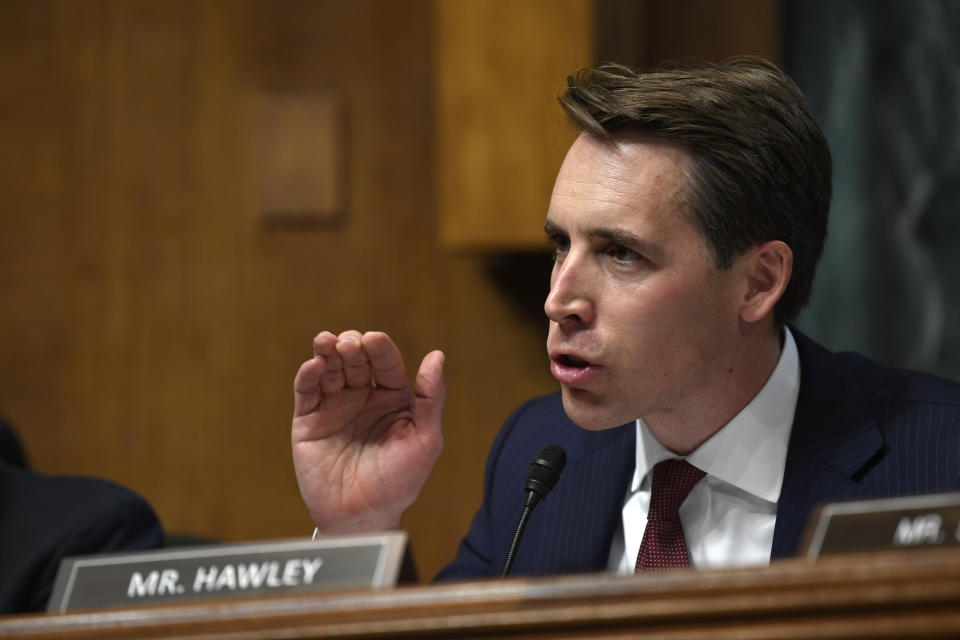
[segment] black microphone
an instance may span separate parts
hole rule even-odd
[[[566,459],[565,450],[560,445],[550,444],[541,448],[530,464],[525,485],[526,498],[523,511],[519,522],[501,574],[501,578],[507,576],[513,563],[514,557],[527,522],[532,511],[550,492],[555,486],[565,465]]]

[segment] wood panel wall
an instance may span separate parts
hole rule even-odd
[[[557,170],[576,134],[555,98],[566,88],[566,78],[577,69],[594,64],[595,12],[594,0],[491,0],[459,2],[436,1],[437,136],[438,202],[441,241],[450,248],[515,249],[544,249],[542,222]]]
[[[319,329],[380,328],[390,332],[408,356],[411,370],[432,347],[448,353],[447,447],[435,474],[406,520],[422,575],[429,577],[450,558],[480,499],[484,456],[502,420],[520,400],[553,388],[543,358],[543,324],[518,315],[489,275],[485,258],[441,251],[436,238],[433,108],[433,18],[431,2],[327,1],[94,0],[90,2],[22,0],[0,4],[0,387],[0,411],[19,427],[34,467],[46,472],[92,474],[121,482],[148,497],[169,530],[229,541],[307,535],[312,528],[294,482],[289,450],[292,375],[310,352],[310,339]],[[334,95],[345,105],[345,213],[332,227],[264,226],[258,186],[258,101],[263,94]]]
[[[437,346],[447,351],[446,449],[420,499],[404,519],[423,578],[450,559],[479,502],[484,456],[501,422],[521,400],[554,390],[544,357],[541,302],[546,274],[546,256],[492,256],[442,248],[437,199],[455,203],[438,183],[438,165],[457,141],[437,138],[438,105],[448,104],[436,78],[489,81],[501,63],[496,57],[473,69],[466,59],[459,76],[438,56],[472,33],[456,16],[478,11],[486,20],[475,25],[495,53],[508,46],[537,51],[536,17],[529,4],[516,20],[493,1],[470,8],[455,0],[88,0],[5,0],[0,6],[0,396],[0,411],[19,428],[34,467],[45,472],[96,475],[125,484],[146,496],[170,531],[233,541],[307,535],[312,528],[296,487],[288,450],[293,376],[319,329],[383,329],[393,334],[414,370],[423,354]],[[339,106],[342,147],[330,159],[343,187],[318,225],[267,217],[263,204],[263,96],[331,100]],[[520,195],[528,222],[539,228],[562,143],[547,151],[513,150],[531,169],[540,196]],[[570,0],[564,13],[550,16],[549,46],[562,49],[564,28],[570,28],[571,60],[584,56],[586,1]],[[458,179],[480,181],[466,191],[521,188],[519,176],[465,172]],[[522,106],[532,114],[548,103],[559,120],[551,89],[543,104]],[[563,77],[543,80],[559,90]]]

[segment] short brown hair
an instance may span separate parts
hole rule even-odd
[[[831,159],[828,144],[813,118],[804,97],[792,80],[773,64],[762,59],[740,57],[717,63],[702,62],[674,64],[643,73],[608,62],[568,78],[568,89],[558,100],[577,127],[602,139],[611,139],[625,129],[642,131],[679,144],[690,150],[692,161],[686,204],[719,269],[729,269],[735,258],[765,241],[782,240],[794,251],[794,268],[790,283],[775,309],[775,319],[780,325],[794,319],[810,297],[816,268],[826,236],[831,189]]]

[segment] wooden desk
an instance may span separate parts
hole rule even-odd
[[[522,578],[366,591],[334,592],[319,595],[50,615],[21,616],[0,619],[0,636],[20,638],[79,639],[97,638],[284,639],[331,638],[610,638],[641,637],[672,638],[907,638],[960,637],[960,548],[834,557],[811,563],[804,560],[783,561],[761,569],[689,570],[646,576],[577,575],[554,578]]]

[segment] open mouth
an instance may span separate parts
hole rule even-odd
[[[557,362],[563,366],[575,368],[584,368],[589,367],[591,363],[578,357],[566,354],[562,354],[557,358]]]
[[[599,374],[602,367],[596,364],[573,355],[567,354],[557,354],[551,361],[551,374],[560,382],[572,385],[581,385],[585,384]]]

